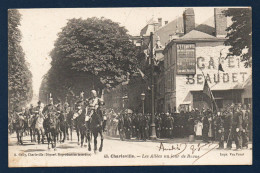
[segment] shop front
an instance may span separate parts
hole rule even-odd
[[[243,92],[243,89],[233,89],[229,90],[218,90],[212,91],[217,107],[221,110],[223,108],[227,105],[231,105],[233,103],[242,103],[242,98],[241,96]],[[201,91],[191,91],[193,99],[193,108],[198,108],[200,111],[202,108],[207,109],[207,108],[212,109],[213,104],[207,96]]]

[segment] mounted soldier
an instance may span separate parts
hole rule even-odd
[[[88,134],[87,132],[88,144],[90,148],[90,143],[89,132],[90,130],[94,137],[94,152],[96,152],[97,148],[97,137],[99,133],[101,137],[101,143],[99,149],[100,153],[102,151],[103,145],[103,132],[104,128],[103,124],[104,120],[102,106],[104,103],[103,104],[103,99],[97,97],[97,93],[95,90],[91,90],[91,98],[86,100],[85,115],[85,124],[87,128]],[[102,94],[103,96],[103,92],[102,90]]]
[[[50,93],[49,105],[48,105],[44,108],[43,112],[46,116],[46,117],[43,123],[44,129],[47,137],[48,143],[48,149],[50,149],[49,144],[51,143],[52,145],[52,149],[53,147],[55,151],[56,149],[56,140],[58,133],[58,122],[56,112],[57,111],[56,108],[53,103],[53,99]]]
[[[72,125],[71,121],[72,123],[71,118],[72,118],[71,115],[73,115],[69,113],[71,113],[71,111],[70,107],[67,101],[67,97],[66,100],[63,107],[64,107],[64,112],[66,127],[65,131],[66,129],[67,140],[69,140],[69,133],[68,129],[70,128],[71,134],[72,137],[72,131],[71,127]]]
[[[45,133],[43,126],[44,119],[44,115],[42,113],[43,109],[41,105],[41,100],[40,102],[39,100],[38,105],[35,109],[35,114],[36,118],[35,123],[35,132],[36,130],[38,144],[40,144],[40,138],[43,145],[44,141],[44,137]]]
[[[19,144],[23,145],[22,137],[23,137],[24,128],[25,120],[23,116],[24,112],[23,111],[20,107],[17,106],[15,109],[14,114],[14,122],[13,126],[15,131],[16,131],[18,143]]]

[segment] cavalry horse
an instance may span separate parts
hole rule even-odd
[[[89,123],[85,121],[86,109],[85,105],[80,105],[75,111],[73,118],[75,122],[75,126],[77,134],[78,140],[78,145],[82,145],[80,146],[83,147],[84,140],[86,139],[86,142],[89,141],[88,150],[91,151],[90,140],[90,139]]]
[[[67,131],[67,127],[66,116],[64,112],[62,111],[58,113],[58,123],[60,138],[60,142],[65,142]],[[62,138],[63,135],[63,140]]]
[[[55,151],[56,149],[56,141],[58,134],[59,130],[58,125],[58,116],[57,118],[55,107],[52,105],[46,105],[48,106],[44,108],[43,113],[45,113],[47,114],[47,118],[44,120],[43,124],[46,136],[47,136],[48,145],[48,149],[50,149],[49,144],[50,146],[50,142]]]
[[[87,127],[88,131],[92,134],[93,134],[94,140],[94,151],[96,154],[97,148],[97,139],[99,133],[100,135],[101,141],[99,149],[99,152],[101,152],[103,148],[103,139],[104,141],[103,132],[103,118],[102,111],[99,106],[93,113],[89,120],[86,124],[88,124]],[[91,147],[90,140],[88,140],[88,143],[90,149]],[[89,134],[88,137],[90,137]]]
[[[74,111],[70,110],[66,117],[67,126],[66,131],[67,136],[67,140],[69,140],[69,136],[71,141],[72,141],[72,133],[74,124],[73,117],[73,112]]]
[[[74,115],[76,129],[78,137],[78,143],[79,141],[79,133],[80,135],[81,143],[81,147],[83,146],[84,140],[85,138],[87,143],[88,141],[88,150],[91,151],[91,134],[93,134],[94,140],[94,151],[96,154],[97,150],[97,140],[98,134],[100,134],[101,140],[100,146],[99,148],[99,152],[101,152],[103,148],[103,139],[104,141],[103,134],[103,123],[102,112],[100,108],[96,109],[98,110],[93,110],[93,112],[91,116],[89,116],[90,112],[88,111],[88,107],[86,103],[80,106],[78,110],[77,109]],[[87,116],[86,118],[86,114],[88,114]],[[85,119],[88,118],[90,119]]]
[[[17,115],[16,114],[15,119],[13,123],[13,127],[16,132],[17,136],[17,141],[18,139],[17,143],[23,145],[23,141],[22,139],[25,126],[25,121],[23,117],[19,115]]]
[[[43,114],[39,112],[37,115],[39,116],[36,117],[35,126],[35,131],[37,135],[37,140],[39,145],[41,140],[42,144],[44,144],[44,137],[45,135],[43,123],[44,121],[44,116]]]
[[[31,141],[32,142],[36,142],[35,133],[35,129],[36,119],[35,115],[30,115],[28,118],[28,125]]]

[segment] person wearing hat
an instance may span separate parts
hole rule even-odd
[[[249,135],[248,131],[249,133],[248,125],[249,127],[249,113],[246,107],[246,105],[243,105],[243,111],[242,109],[243,114],[242,125],[243,130],[242,128],[242,148],[248,148]]]
[[[53,98],[50,98],[49,101],[49,103],[46,111],[48,116],[50,116],[50,114],[53,115],[55,114],[56,108],[53,104]]]
[[[222,113],[220,112],[217,113],[216,122],[217,137],[218,143],[219,141],[219,145],[218,149],[224,149],[224,116],[220,114]]]
[[[156,134],[157,138],[161,138],[161,127],[162,121],[160,113],[158,114],[156,114],[155,120]]]
[[[243,125],[242,127],[243,121],[243,114],[241,110],[241,104],[238,104],[237,108],[235,109],[234,118],[234,122],[233,126],[234,124],[235,134],[235,138],[236,148],[237,150],[241,150],[242,148],[242,135]]]
[[[173,118],[169,112],[167,112],[166,115],[167,116],[166,121],[166,130],[167,132],[166,133],[168,138],[172,138],[173,136],[172,137],[173,127],[173,122],[174,122]]]
[[[95,90],[91,90],[91,98],[89,99],[87,99],[88,104],[88,108],[90,109],[88,109],[85,121],[88,121],[95,111],[96,111],[100,104],[99,101],[99,97],[98,99],[97,94]]]
[[[19,119],[24,119],[23,114],[23,108],[22,108],[18,106],[16,106],[15,108],[14,115],[16,116],[14,116],[16,120]]]
[[[208,136],[209,130],[209,126],[210,126],[208,117],[209,115],[209,111],[205,111],[204,109],[203,115],[204,115],[203,119],[203,123],[202,136],[202,140],[205,142],[209,142]]]
[[[44,136],[45,132],[43,127],[44,117],[42,113],[41,101],[38,101],[37,106],[35,109],[36,109],[35,112],[36,120],[35,124],[35,128],[37,136],[37,140],[39,144],[40,142],[40,138],[41,140],[41,142],[44,143]],[[40,137],[41,135],[42,137],[42,138]]]
[[[227,149],[231,149],[232,148],[232,144],[234,137],[233,138],[234,134],[233,136],[234,132],[232,131],[233,117],[233,111],[231,107],[230,107],[228,108],[227,108],[225,117],[224,124],[225,139],[227,142]]]

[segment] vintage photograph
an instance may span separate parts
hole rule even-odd
[[[76,8],[8,9],[8,159],[9,167],[44,167],[109,166],[210,165],[252,165],[253,139],[252,124],[252,9],[248,7],[136,7],[132,8]]]

